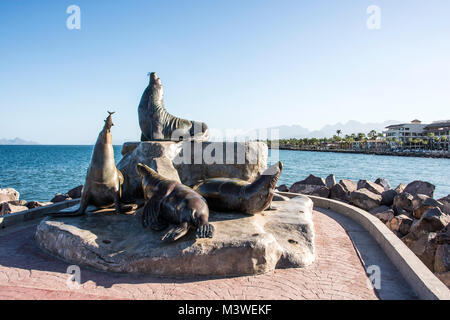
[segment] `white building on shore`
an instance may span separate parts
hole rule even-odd
[[[416,139],[421,139],[425,137],[424,129],[429,124],[422,124],[420,120],[414,119],[411,123],[407,123],[392,125],[386,127],[387,131],[384,131],[386,138],[397,139],[405,144],[409,138]]]
[[[398,124],[387,126],[385,131],[383,132],[386,140],[390,143],[391,147],[402,145],[404,147],[411,145],[411,141],[420,141],[420,149],[450,151],[449,141],[450,125],[450,120],[436,121],[430,124],[424,124],[419,120],[415,119],[409,123]],[[414,143],[414,144],[417,149],[417,143]]]

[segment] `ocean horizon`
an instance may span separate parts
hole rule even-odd
[[[450,194],[450,159],[441,159],[359,154],[328,153],[305,151],[279,150],[279,157],[284,165],[282,174],[277,185],[285,184],[289,186],[298,181],[305,179],[310,173],[324,178],[330,174],[334,174],[337,181],[344,179],[350,179],[356,182],[360,179],[365,179],[373,181],[379,177],[388,179],[394,189],[399,183],[407,184],[412,181],[419,180],[428,181],[436,186],[434,197],[437,199]],[[0,188],[15,188],[20,194],[20,198],[29,201],[50,201],[56,193],[64,193],[77,186],[83,184],[93,149],[93,145],[1,145],[0,150]],[[116,164],[122,159],[121,150],[121,145],[114,145]]]

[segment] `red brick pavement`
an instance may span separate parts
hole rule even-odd
[[[39,249],[34,241],[36,222],[0,231],[0,299],[195,299],[347,299],[378,299],[374,290],[367,287],[367,277],[363,266],[348,234],[341,224],[326,214],[314,210],[313,218],[315,225],[317,258],[313,265],[304,268],[277,270],[272,273],[262,275],[227,278],[163,278],[151,276],[135,276],[105,273],[81,267],[81,289],[69,289],[66,284],[69,275],[65,273],[69,264],[50,256]]]

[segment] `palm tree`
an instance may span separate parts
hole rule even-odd
[[[409,144],[409,148],[411,152],[411,147],[413,140],[412,138],[408,138],[407,140]]]
[[[431,143],[430,144],[430,151],[433,150],[433,141],[434,133],[431,133],[431,132],[427,134],[428,137]]]
[[[378,135],[377,134],[376,130],[372,130],[368,133],[368,137],[371,139],[376,139],[374,138]]]
[[[434,137],[433,140],[434,143],[437,143],[438,149],[440,149],[440,145],[439,142],[441,141],[440,137]]]
[[[342,132],[339,128],[336,132],[336,133],[339,137]]]

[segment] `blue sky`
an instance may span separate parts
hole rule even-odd
[[[416,118],[426,121],[450,118],[450,0],[412,0],[268,1],[264,0],[166,1],[101,1],[85,1],[1,0],[0,5],[0,138],[19,137],[47,144],[93,144],[109,109],[116,111],[113,138],[116,143],[139,139],[137,108],[142,92],[147,84],[147,71],[156,71],[164,84],[166,107],[172,114],[189,119],[205,121],[213,129],[240,128],[244,129],[295,124],[311,129],[352,119],[364,122],[380,122],[393,119],[406,121]],[[66,8],[73,3],[81,7],[81,30],[66,29]],[[370,30],[366,27],[367,7],[374,4],[381,8],[381,30]]]

